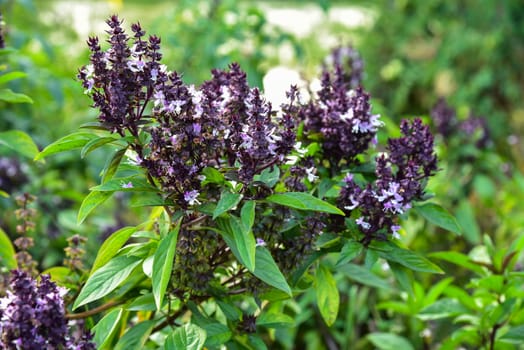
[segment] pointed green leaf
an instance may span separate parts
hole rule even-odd
[[[99,137],[91,140],[87,143],[85,145],[82,149],[81,152],[81,158],[84,158],[86,155],[100,147],[107,144],[118,140],[117,138],[113,137]]]
[[[62,152],[80,148],[84,147],[87,143],[93,139],[97,138],[97,136],[93,134],[85,132],[77,132],[59,139],[46,147],[42,151],[36,155],[35,160],[42,159],[50,155]]]
[[[256,241],[252,231],[246,231],[238,218],[230,215],[228,218],[219,218],[217,222],[221,230],[219,231],[222,236],[239,262],[243,264],[249,271],[253,271],[256,267],[256,260],[255,255]]]
[[[169,335],[166,339],[164,347],[165,350],[179,350],[183,349],[188,350],[198,350],[202,349],[206,340],[206,334],[205,330],[193,324],[185,324],[181,327],[176,328],[174,332]]]
[[[142,259],[131,256],[119,256],[112,259],[106,264],[91,274],[75,301],[73,309],[99,299],[109,294],[115,289],[130,275],[134,268],[142,262]]]
[[[372,333],[367,336],[371,343],[376,346],[380,350],[414,350],[414,349],[410,342],[406,339],[400,336],[390,333],[383,333],[375,332],[377,333]]]
[[[10,103],[33,103],[32,99],[26,95],[18,93],[16,93],[9,89],[0,89],[0,100]]]
[[[412,251],[400,248],[391,243],[391,250],[375,250],[379,256],[386,260],[395,262],[416,271],[434,273],[443,273],[443,271],[436,265],[424,257]]]
[[[97,349],[107,349],[110,344],[111,340],[115,334],[118,327],[118,325],[123,313],[123,308],[115,308],[105,315],[92,329],[94,336],[93,340],[97,345]]]
[[[221,184],[225,181],[224,175],[214,168],[210,167],[207,167],[202,170],[202,174],[206,177],[205,178],[202,183],[202,185],[204,185],[208,183],[214,183]]]
[[[435,258],[447,261],[456,265],[464,267],[476,273],[481,276],[485,274],[482,266],[478,264],[473,261],[466,255],[459,252],[449,251],[443,251],[441,252],[430,253],[429,255],[431,258]]]
[[[315,279],[315,287],[318,307],[322,317],[328,326],[333,325],[337,317],[339,305],[339,294],[335,280],[328,268],[323,265],[319,265],[316,272]]]
[[[230,210],[236,206],[240,201],[242,197],[240,194],[228,192],[229,191],[224,191],[226,192],[222,192],[221,196],[213,213],[213,219],[215,219],[222,214]]]
[[[0,75],[0,84],[4,84],[10,81],[21,78],[25,77],[28,75],[26,73],[19,71],[13,71],[8,73]]]
[[[260,246],[256,248],[256,255],[255,257],[256,261],[255,265],[255,269],[252,273],[258,278],[264,282],[278,289],[283,291],[292,297],[292,292],[284,276],[279,269],[268,249],[264,247]]]
[[[522,345],[524,342],[524,325],[519,325],[521,326],[516,326],[509,328],[509,330],[498,339],[514,344],[518,344]]]
[[[372,287],[381,288],[387,290],[391,290],[392,288],[387,282],[373,273],[369,270],[361,266],[349,263],[345,265],[337,267],[337,271],[341,272],[349,278],[362,284],[367,285]]]
[[[103,243],[98,252],[92,267],[91,272],[92,273],[107,263],[110,259],[114,257],[120,248],[127,242],[130,237],[137,229],[136,227],[125,227],[111,234]]]
[[[105,202],[108,198],[112,196],[113,192],[105,192],[93,191],[88,194],[84,199],[79,210],[77,218],[77,223],[80,225],[93,210],[98,206]]]
[[[272,312],[263,312],[256,320],[256,326],[263,326],[269,328],[294,327],[295,325],[295,320],[290,316],[282,313]]]
[[[15,269],[17,267],[17,263],[15,257],[15,250],[11,241],[5,232],[0,228],[0,266],[6,267],[9,270]]]
[[[254,181],[257,182],[261,182],[263,183],[270,188],[273,188],[280,178],[280,169],[276,166],[272,166],[274,167],[267,168],[263,170],[261,174],[258,174],[254,176]]]
[[[113,155],[108,161],[102,171],[102,183],[104,183],[112,178],[113,176],[116,172],[118,168],[127,149],[127,147],[124,147],[124,148],[117,150]]]
[[[421,310],[417,317],[424,321],[433,320],[450,317],[462,314],[467,314],[471,311],[461,304],[458,300],[449,298],[443,298]]]
[[[203,326],[203,328],[206,332],[207,336],[206,335],[205,347],[218,347],[226,343],[231,338],[233,334],[231,330],[227,326],[217,322],[212,322],[214,323],[209,323]]]
[[[156,305],[158,310],[160,310],[162,306],[163,300],[169,280],[170,280],[174,259],[178,237],[178,235],[180,228],[181,220],[179,220],[175,228],[164,237],[160,242],[154,255],[152,277],[152,287]]]
[[[0,132],[0,144],[10,148],[20,154],[31,159],[35,158],[39,151],[37,147],[30,136],[25,133],[21,131],[15,130],[9,130],[11,131]]]
[[[336,265],[340,266],[352,260],[356,257],[362,252],[363,248],[363,247],[362,243],[352,240],[348,240],[344,245],[341,250],[339,258]]]
[[[275,194],[270,196],[266,198],[267,201],[281,205],[286,206],[297,209],[303,210],[323,212],[334,214],[345,215],[342,211],[336,207],[322,200],[307,193],[301,192],[287,192],[289,193]]]
[[[113,350],[142,350],[152,331],[155,325],[155,321],[142,321],[126,331],[126,332],[118,342]]]
[[[244,229],[248,231],[251,230],[254,224],[255,218],[255,210],[256,202],[251,200],[246,202],[243,206],[241,210],[241,221],[244,228]]]
[[[447,230],[455,233],[461,235],[462,231],[456,220],[449,212],[439,205],[435,203],[424,203],[426,204],[417,205],[414,207],[417,212],[430,222],[437,226],[441,227]]]

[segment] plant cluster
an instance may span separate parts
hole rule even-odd
[[[74,338],[70,332],[65,315],[65,307],[63,298],[67,292],[64,288],[58,287],[50,279],[48,275],[42,275],[38,282],[27,272],[23,270],[12,270],[11,275],[10,288],[7,292],[7,296],[0,299],[0,349],[25,349],[29,350],[48,349],[95,350],[95,344],[91,342],[91,336],[89,332],[82,332],[78,339]]]
[[[454,142],[482,147],[474,158],[461,151],[457,159],[476,168],[490,149],[490,135],[481,117],[461,118],[441,100],[431,113],[438,138],[434,139],[423,117],[403,120],[396,127],[383,111],[378,115],[375,101],[362,85],[363,61],[355,47],[338,47],[322,62],[319,91],[304,92],[292,85],[282,106],[271,106],[260,89],[252,87],[252,68],[235,63],[212,70],[209,79],[195,86],[163,64],[171,53],[160,48],[173,38],[148,35],[137,22],[127,33],[117,15],[108,18],[108,41],[88,38],[90,62],[78,70],[78,79],[96,111],[96,119],[39,151],[26,134],[14,130],[0,133],[0,143],[38,161],[68,150],[79,149],[82,157],[108,158],[100,174],[100,184],[91,188],[78,210],[77,224],[89,220],[90,226],[105,232],[107,227],[90,213],[103,211],[114,198],[119,212],[92,261],[86,260],[86,239],[78,234],[88,225],[72,225],[69,210],[59,214],[60,223],[72,228],[62,265],[49,268],[40,277],[29,252],[40,243],[32,195],[21,196],[17,213],[20,237],[13,246],[8,235],[0,229],[0,259],[2,278],[9,273],[10,286],[0,289],[0,348],[115,349],[264,349],[270,347],[315,349],[340,347],[362,349],[458,348],[511,349],[522,339],[522,297],[520,257],[524,244],[519,239],[508,250],[496,249],[489,238],[472,234],[463,197],[458,207],[462,228],[446,210],[430,199],[434,190],[439,196],[446,191],[427,182],[434,176],[447,176]],[[441,231],[463,234],[468,243],[478,243],[467,255],[454,251],[433,252],[429,257],[459,266],[454,278],[437,275],[445,272],[422,254]],[[25,95],[0,94],[5,103],[30,101]],[[218,1],[204,15],[217,19],[225,16]],[[439,234],[446,247],[464,244],[462,237],[451,239]],[[17,185],[7,175],[18,169],[8,160],[5,183]],[[473,202],[477,193],[464,190]],[[480,180],[471,180],[476,191]]]

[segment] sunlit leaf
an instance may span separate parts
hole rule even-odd
[[[160,242],[154,255],[152,275],[152,288],[155,301],[158,310],[160,310],[162,305],[167,286],[171,275],[179,232],[180,228],[181,220],[179,220],[175,228],[164,237]]]
[[[108,198],[112,196],[113,192],[105,192],[93,191],[88,194],[84,199],[79,210],[77,218],[77,223],[80,225],[93,210],[100,205],[105,202]]]
[[[323,265],[319,265],[316,272],[315,279],[315,288],[318,308],[322,317],[328,326],[332,326],[337,317],[339,305],[339,294],[335,280],[328,268]]]
[[[84,147],[87,143],[93,139],[97,138],[97,136],[91,133],[83,132],[77,132],[61,138],[44,148],[41,152],[36,155],[35,160],[42,159],[50,155],[67,151],[77,149]]]
[[[119,256],[109,261],[108,263],[97,270],[91,275],[77,297],[73,306],[73,310],[90,302],[97,300],[107,295],[117,288],[131,273],[135,267],[139,265],[142,261],[142,259],[131,256]]]
[[[166,339],[164,347],[165,350],[179,350],[183,349],[188,350],[198,350],[202,349],[206,340],[206,334],[205,330],[193,324],[185,324],[181,327],[177,327],[174,332],[169,335]]]
[[[104,241],[102,245],[99,249],[91,270],[92,273],[108,262],[128,240],[133,233],[138,229],[135,227],[125,227],[113,233]]]
[[[5,232],[0,228],[0,265],[10,270],[17,268],[17,263],[15,257],[15,250],[11,241]]]
[[[322,200],[307,193],[301,192],[287,192],[289,193],[275,194],[270,196],[266,198],[267,201],[281,205],[293,208],[302,210],[323,212],[335,214],[344,215],[342,211],[336,207]]]
[[[35,158],[39,151],[36,145],[33,141],[31,137],[25,133],[21,131],[15,130],[9,130],[11,131],[0,132],[0,145],[3,145],[9,148],[22,155],[31,159]]]

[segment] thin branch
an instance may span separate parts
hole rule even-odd
[[[78,319],[82,319],[95,315],[113,307],[124,303],[124,301],[111,301],[107,303],[90,310],[88,310],[84,312],[73,314],[67,314],[66,313],[65,318],[71,320]]]

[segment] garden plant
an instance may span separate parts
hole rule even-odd
[[[459,121],[444,100],[439,100],[427,118],[406,118],[397,123],[374,112],[370,95],[363,85],[363,60],[354,46],[340,46],[332,51],[320,67],[320,87],[315,91],[291,85],[281,106],[273,106],[258,87],[250,86],[248,75],[237,62],[211,71],[209,80],[189,83],[164,56],[171,49],[156,35],[148,35],[138,22],[125,29],[118,15],[107,19],[106,38],[88,37],[89,60],[77,69],[77,81],[87,99],[75,103],[90,105],[92,119],[40,150],[28,134],[14,129],[0,132],[0,145],[14,154],[34,159],[35,172],[66,152],[103,162],[99,178],[84,184],[89,193],[81,199],[75,224],[97,230],[93,215],[116,215],[119,223],[93,251],[95,237],[73,233],[66,239],[63,262],[41,271],[33,256],[38,250],[42,210],[32,193],[15,194],[16,175],[1,183],[2,196],[14,199],[18,208],[12,212],[17,234],[0,231],[0,349],[375,349],[520,349],[524,330],[522,253],[524,241],[521,237],[506,245],[477,228],[471,197],[481,188],[478,182],[492,174],[483,165],[486,158],[498,166],[505,164],[500,156],[485,156],[492,145],[485,119],[473,116]],[[463,187],[452,191],[447,183],[432,184],[441,176],[463,172],[467,162],[477,175],[482,168],[485,177],[464,177]],[[0,100],[7,106],[33,103],[32,98],[7,88],[0,90]],[[446,236],[445,242],[419,251],[420,240],[431,240],[435,234]],[[0,75],[2,85],[25,75],[13,70]],[[23,173],[23,166],[9,159],[9,169]],[[454,144],[472,146],[453,154]],[[2,48],[2,56],[17,55],[14,50]],[[515,187],[524,183],[515,174]],[[117,209],[105,213],[112,201]],[[445,207],[458,213],[457,220]]]

